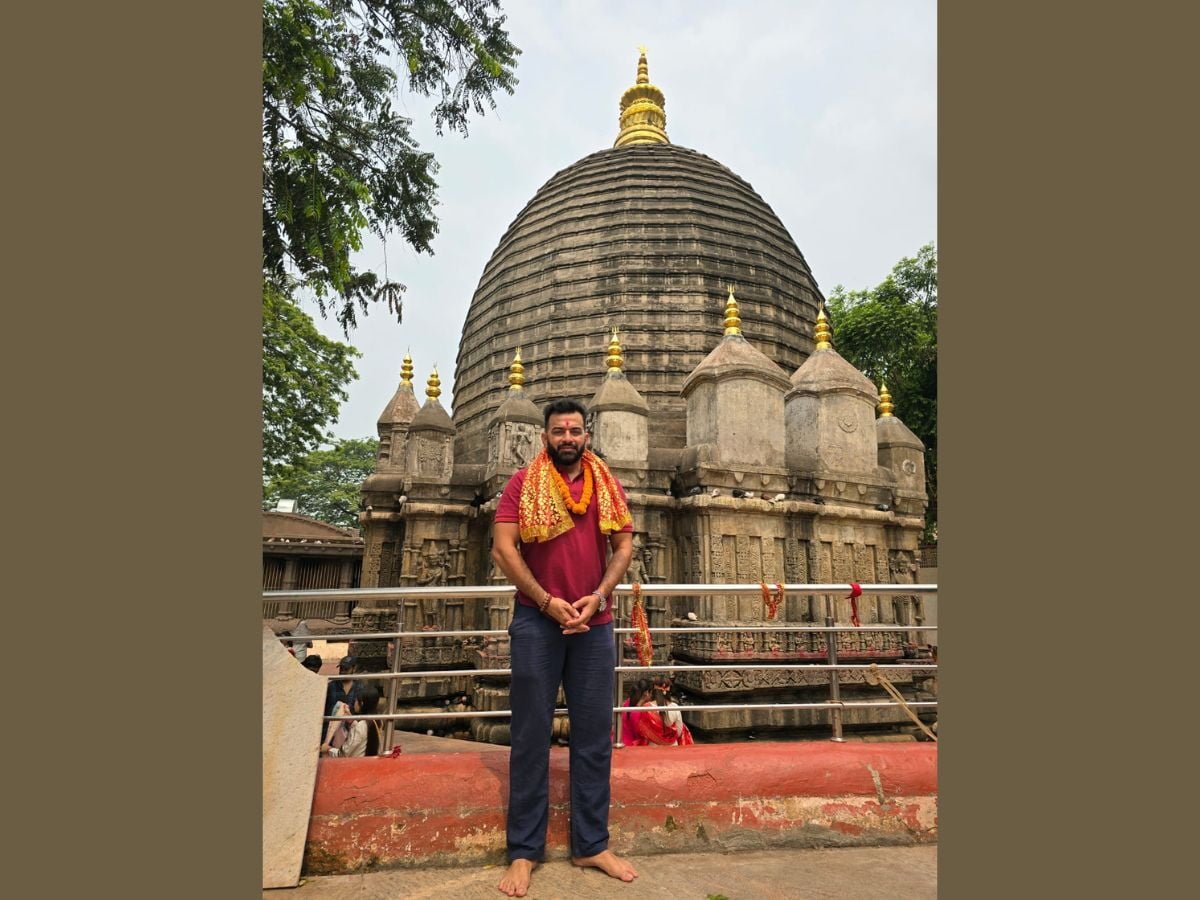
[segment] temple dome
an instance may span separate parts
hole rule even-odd
[[[592,154],[554,175],[517,215],[486,265],[468,311],[459,348],[454,393],[454,421],[458,434],[457,459],[468,464],[485,461],[487,428],[505,394],[505,370],[517,347],[523,348],[528,397],[538,406],[558,396],[591,397],[601,387],[610,328],[620,326],[625,354],[624,374],[650,406],[649,446],[682,449],[686,439],[686,405],[680,394],[684,381],[722,339],[722,300],[731,284],[736,287],[744,327],[758,348],[787,376],[813,352],[813,326],[822,298],[804,257],[774,212],[746,181],[721,164],[696,151],[666,142],[619,146]]]

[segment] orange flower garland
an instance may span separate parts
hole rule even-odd
[[[551,474],[557,488],[568,509],[575,515],[582,515],[587,511],[592,499],[594,488],[594,477],[590,466],[584,464],[583,469],[584,484],[580,500],[576,503],[572,498],[570,488],[556,467],[550,467]]]

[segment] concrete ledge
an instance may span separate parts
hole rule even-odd
[[[936,842],[937,828],[937,745],[932,743],[759,743],[635,748],[614,751],[610,827],[612,850],[632,856],[663,852],[731,851],[784,847],[880,846]],[[508,754],[466,751],[452,754],[403,754],[397,758],[321,759],[305,851],[305,875],[345,874],[377,867],[484,865],[504,862]],[[568,858],[568,756],[565,747],[551,750],[550,802],[547,859]]]

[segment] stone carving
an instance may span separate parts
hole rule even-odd
[[[633,544],[633,554],[625,578],[628,583],[637,583],[646,584],[650,582],[650,563],[652,555],[651,549],[647,547],[641,533],[635,532],[632,540]]]
[[[382,551],[382,543],[377,540],[368,543],[364,556],[363,566],[361,578],[364,587],[378,586]]]
[[[499,428],[497,424],[494,424],[489,427],[487,434],[487,461],[490,466],[498,463],[500,458],[499,433]]]
[[[448,584],[449,572],[448,554],[432,541],[427,541],[418,563],[416,582],[417,586],[424,587]],[[423,626],[425,630],[437,630],[438,600],[431,598],[420,601],[424,619]]]
[[[852,576],[853,570],[853,562],[851,553],[852,545],[839,541],[832,545],[832,581],[841,582],[847,582],[854,580]]]
[[[439,475],[445,470],[445,457],[448,439],[432,439],[423,437],[418,439],[417,450],[417,472],[422,475]]]
[[[532,427],[524,425],[514,425],[510,427],[507,461],[521,467],[527,465],[534,455],[535,442]]]
[[[771,537],[764,537],[762,541],[761,564],[761,577],[763,581],[779,582],[782,578],[777,569],[778,564],[775,544],[776,540]]]

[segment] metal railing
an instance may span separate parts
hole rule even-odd
[[[710,664],[672,663],[644,665],[622,665],[623,636],[637,633],[637,628],[614,626],[617,659],[613,709],[615,745],[621,747],[621,713],[630,709],[621,705],[624,673],[778,670],[829,671],[829,700],[816,702],[727,703],[694,705],[670,704],[655,709],[700,713],[725,710],[824,709],[829,711],[834,741],[843,741],[843,711],[898,706],[894,699],[842,701],[839,673],[866,670],[876,673],[927,671],[936,672],[937,662],[871,663],[839,663],[836,639],[824,641],[826,662],[745,663],[734,661]],[[475,629],[451,631],[408,631],[324,633],[298,638],[280,637],[284,644],[316,639],[332,643],[356,641],[396,641],[390,672],[354,673],[355,681],[387,681],[387,713],[351,716],[324,716],[325,722],[357,719],[385,722],[382,748],[391,747],[395,722],[416,719],[507,718],[512,710],[456,710],[395,713],[398,680],[440,677],[511,676],[511,669],[464,669],[402,670],[401,641],[419,639],[508,637],[507,629]],[[374,611],[396,611],[399,625],[399,602],[406,600],[456,600],[513,599],[515,589],[508,585],[263,591],[264,609],[279,610],[279,616],[292,616],[292,602],[302,606],[333,601],[361,603],[368,601]],[[738,632],[773,632],[825,634],[885,632],[919,634],[938,630],[922,621],[854,626],[836,624],[835,601],[851,592],[850,583],[782,584],[784,595],[824,599],[824,625],[754,623],[651,628],[651,635]],[[752,584],[640,584],[641,597],[686,596],[690,597],[760,595],[764,585]],[[861,597],[937,595],[937,584],[861,584]],[[632,608],[633,585],[621,584],[612,592],[614,622],[627,602],[626,618]],[[912,710],[937,708],[937,701],[914,700],[903,704]],[[565,715],[568,710],[556,708],[554,715]],[[398,600],[396,608],[383,605]]]

